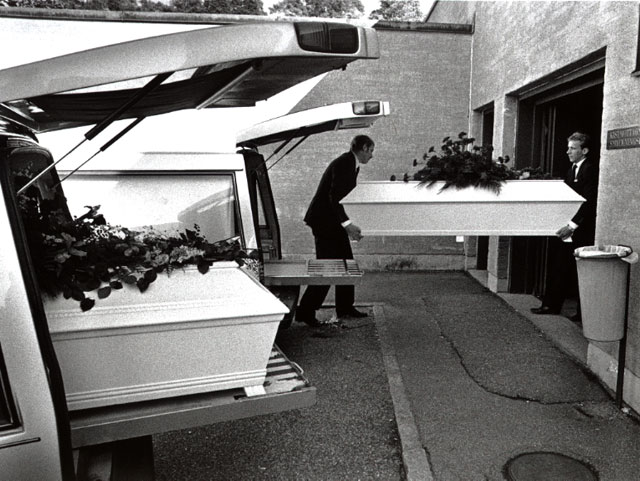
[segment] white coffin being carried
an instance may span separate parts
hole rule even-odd
[[[163,273],[142,295],[135,286],[127,286],[105,299],[100,299],[91,311],[81,312],[76,301],[62,298],[46,299],[45,305],[52,338],[64,377],[68,406],[72,410],[235,388],[261,391],[271,350],[279,324],[288,309],[264,287],[235,262],[223,262],[214,265],[204,276],[196,268],[172,271],[170,277]]]
[[[458,189],[451,187],[441,191],[444,182],[437,182],[429,187],[416,181],[380,181],[360,182],[354,190],[341,201],[351,219],[361,228],[364,235],[414,236],[456,235],[549,236],[553,236],[559,227],[566,224],[578,210],[584,199],[561,180],[511,180],[503,183],[500,195],[483,188]]]

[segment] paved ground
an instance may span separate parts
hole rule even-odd
[[[561,316],[529,318],[522,314],[538,302],[530,296],[496,296],[464,272],[401,272],[397,273],[367,273],[357,292],[357,298],[373,315],[365,320],[349,322],[346,329],[312,330],[298,324],[279,335],[278,344],[289,357],[299,362],[318,391],[318,404],[311,408],[155,437],[157,479],[168,480],[250,479],[311,480],[405,479],[431,481],[504,481],[506,463],[520,454],[530,452],[558,452],[585,464],[603,481],[639,481],[640,475],[640,426],[634,417],[620,413],[610,395],[579,363],[584,342],[577,327]],[[558,478],[535,478],[567,481],[575,479],[569,473]]]
[[[317,390],[317,404],[311,408],[213,425],[191,430],[170,433],[154,437],[155,469],[158,480],[174,481],[219,480],[223,481],[242,480],[379,480],[392,481],[404,479],[400,444],[374,317],[361,320],[348,321],[341,329],[331,328],[314,331],[299,323],[280,333],[276,342],[288,357],[301,365]],[[319,317],[329,320],[333,310],[325,310]]]

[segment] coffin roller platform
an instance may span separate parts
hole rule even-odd
[[[560,180],[515,180],[505,182],[499,195],[487,189],[475,188],[457,189],[453,187],[440,191],[445,182],[437,182],[431,186],[421,185],[416,181],[380,181],[360,182],[354,190],[341,201],[353,222],[361,227],[363,235],[409,236],[464,235],[540,236],[553,236],[557,230],[571,219],[585,199]]]

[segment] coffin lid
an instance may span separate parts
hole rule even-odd
[[[289,114],[259,123],[238,133],[237,146],[248,146],[252,144],[258,146],[266,145],[271,143],[287,141],[292,138],[303,137],[332,130],[369,128],[377,119],[390,114],[389,102],[374,100],[347,102],[329,105],[305,110]]]
[[[486,203],[535,202],[539,203],[552,202],[581,202],[585,199],[577,193],[561,180],[509,180],[504,183],[499,194],[483,188],[472,188],[458,189],[451,187],[441,191],[444,182],[436,182],[433,186],[421,185],[416,181],[405,182],[401,181],[379,181],[359,182],[355,189],[340,201],[343,205],[356,204],[402,204],[425,203]]]
[[[271,321],[278,323],[289,309],[262,285],[235,262],[215,262],[207,274],[201,274],[196,268],[178,269],[169,276],[165,273],[160,274],[155,282],[142,294],[135,288],[125,288],[113,293],[107,298],[98,300],[91,310],[82,312],[77,301],[60,296],[54,299],[46,298],[44,305],[50,324],[50,330],[54,339],[81,336],[98,331],[108,331],[114,334],[143,329],[150,330],[188,329],[199,325],[215,323],[246,323]]]
[[[303,81],[332,70],[343,68],[353,60],[379,58],[379,52],[375,30],[337,22],[272,22],[228,25],[151,37],[97,48],[0,70],[0,120],[7,119],[25,126],[37,133],[103,122],[119,108],[126,106],[111,119],[139,118],[183,109],[251,106]],[[143,90],[148,83],[154,81],[162,84]]]

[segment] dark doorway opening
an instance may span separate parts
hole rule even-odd
[[[482,146],[493,146],[494,111],[493,104],[490,107],[482,111]],[[486,270],[488,266],[489,236],[478,236],[476,250],[476,269],[481,270]]]
[[[569,84],[548,92],[521,101],[520,110],[517,158],[517,168],[528,166],[538,167],[558,178],[563,178],[571,165],[566,154],[567,146],[567,139],[573,132],[580,131],[589,134],[592,140],[590,158],[599,160],[602,113],[604,71],[599,69]],[[510,256],[509,292],[532,294],[540,298],[544,293],[549,269],[549,261],[553,258],[552,245],[547,237],[512,237]]]

